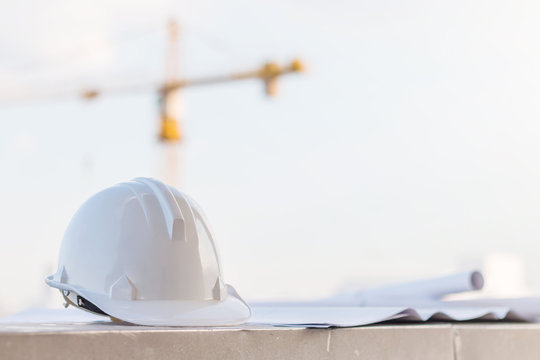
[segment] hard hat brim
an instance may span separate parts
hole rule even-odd
[[[52,275],[44,280],[50,286],[62,290],[66,290],[74,292],[88,300],[108,315],[126,322],[140,325],[161,326],[229,326],[243,324],[248,320],[251,314],[250,308],[240,297],[232,286],[227,285],[227,296],[222,300],[189,301],[181,300],[115,300],[106,295],[95,293],[76,286],[55,281]]]

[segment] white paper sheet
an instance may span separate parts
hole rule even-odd
[[[525,297],[523,298],[480,298],[468,300],[459,300],[442,302],[446,307],[455,309],[471,307],[475,308],[498,307],[502,307],[510,309],[521,317],[530,321],[538,321],[540,318],[540,297]]]
[[[271,324],[277,326],[298,326],[323,328],[328,327],[348,327],[368,325],[392,320],[402,322],[449,321],[496,320],[526,321],[523,317],[506,307],[466,308],[417,308],[419,309],[387,307],[303,307],[253,307],[253,316],[249,323]]]
[[[295,326],[324,328],[329,327],[350,327],[367,325],[391,320],[395,320],[407,317],[411,315],[407,309],[402,307],[310,307],[306,306],[298,307],[264,307],[254,306],[252,309],[252,316],[248,323],[257,324],[268,324],[276,326]]]
[[[111,322],[109,317],[97,315],[74,308],[70,307],[66,309],[31,309],[5,317],[0,317],[0,324],[14,324],[27,323],[34,324],[55,323],[53,324],[62,323],[87,323],[99,321]]]

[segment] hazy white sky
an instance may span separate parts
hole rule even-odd
[[[24,91],[55,91],[76,86],[159,80],[163,73],[166,19],[174,15],[184,26],[182,41],[182,73],[186,76],[220,73],[253,67],[269,59],[287,61],[298,55],[310,65],[307,75],[283,79],[278,99],[266,100],[257,81],[185,91],[185,124],[187,139],[180,150],[180,188],[201,203],[215,229],[227,281],[248,298],[322,296],[349,282],[366,284],[439,274],[479,262],[484,254],[495,251],[520,253],[527,262],[531,282],[540,285],[540,266],[536,260],[540,230],[540,123],[540,71],[540,8],[535,1],[315,1],[206,1],[176,3],[165,1],[17,1],[4,1],[0,6],[0,95]],[[43,284],[43,278],[54,271],[60,241],[68,220],[85,198],[104,187],[138,176],[164,177],[164,149],[156,141],[157,118],[156,97],[151,91],[122,97],[103,97],[90,104],[73,98],[0,104],[0,162],[3,176],[0,191],[0,313],[46,304],[60,303],[60,298]]]

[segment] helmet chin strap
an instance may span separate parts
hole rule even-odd
[[[100,315],[110,316],[104,312],[99,308],[95,305],[86,299],[70,291],[66,290],[60,290],[65,301],[64,306],[67,307],[71,305],[89,312]]]

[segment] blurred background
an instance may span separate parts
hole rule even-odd
[[[424,1],[272,0],[131,1],[119,0],[72,1],[3,0],[0,5],[0,166],[0,316],[33,307],[61,306],[60,294],[44,285],[44,277],[54,272],[61,239],[70,218],[87,197],[112,184],[140,176],[153,176],[181,188],[201,204],[214,228],[226,280],[248,299],[284,298],[305,299],[321,297],[351,286],[361,287],[438,275],[453,271],[485,267],[513,276],[512,287],[540,287],[540,183],[540,67],[540,4],[534,1],[478,0],[443,2]],[[249,78],[201,86],[174,87],[186,79],[230,80],[230,74]],[[176,23],[176,36],[171,35],[171,19]],[[264,90],[278,90],[269,98]]]

